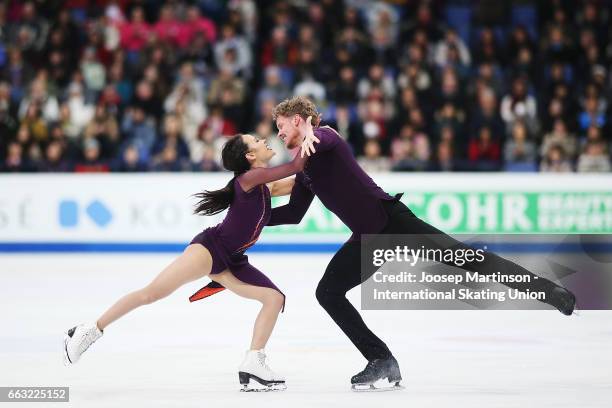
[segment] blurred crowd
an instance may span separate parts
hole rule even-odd
[[[277,138],[270,111],[278,102],[293,95],[306,95],[316,102],[325,123],[336,128],[351,146],[360,164],[368,171],[486,171],[607,172],[611,171],[612,57],[611,0],[579,1],[398,0],[394,1],[334,0],[306,1],[201,0],[0,0],[0,172],[220,171],[220,150],[227,137],[243,131],[267,139],[277,152],[273,165],[287,160],[290,154]]]

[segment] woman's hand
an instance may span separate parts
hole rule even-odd
[[[312,119],[312,116],[309,116],[302,126],[301,132],[303,136],[303,141],[301,146],[300,157],[304,158],[304,153],[308,156],[316,152],[314,147],[314,143],[318,143],[321,141],[313,134],[313,128],[311,123]]]

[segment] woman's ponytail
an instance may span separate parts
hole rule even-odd
[[[236,177],[233,177],[224,188],[211,191],[205,191],[194,194],[194,196],[201,199],[196,205],[194,210],[194,214],[203,215],[203,216],[216,214],[221,212],[230,206],[234,198],[235,193],[234,188],[234,182]]]

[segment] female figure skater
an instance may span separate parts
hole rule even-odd
[[[293,179],[283,179],[302,170],[310,152],[314,152],[313,143],[317,141],[309,119],[302,128],[303,141],[301,152],[292,162],[267,169],[267,164],[275,153],[265,142],[247,134],[235,136],[226,143],[222,152],[223,165],[226,169],[234,172],[235,176],[223,189],[196,194],[200,199],[194,212],[201,215],[210,215],[218,213],[229,207],[227,215],[221,223],[196,235],[181,255],[168,266],[148,285],[121,298],[92,324],[82,324],[69,329],[65,336],[64,360],[66,365],[75,364],[93,342],[100,338],[108,325],[139,306],[150,304],[167,296],[186,283],[208,276],[213,282],[212,289],[207,293],[205,287],[189,299],[193,301],[226,288],[243,297],[259,300],[263,304],[255,323],[250,347],[239,369],[239,379],[245,390],[254,390],[247,387],[251,378],[271,389],[284,389],[284,378],[271,370],[265,362],[264,348],[285,301],[284,294],[261,272],[250,264],[244,252],[256,242],[263,228],[269,220],[271,209],[270,196],[289,194],[293,186]]]

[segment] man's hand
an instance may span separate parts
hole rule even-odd
[[[303,136],[303,141],[301,147],[300,156],[304,158],[304,154],[309,156],[315,152],[314,143],[318,143],[321,141],[313,134],[313,128],[311,123],[312,119],[312,116],[309,116],[302,126],[301,132]]]

